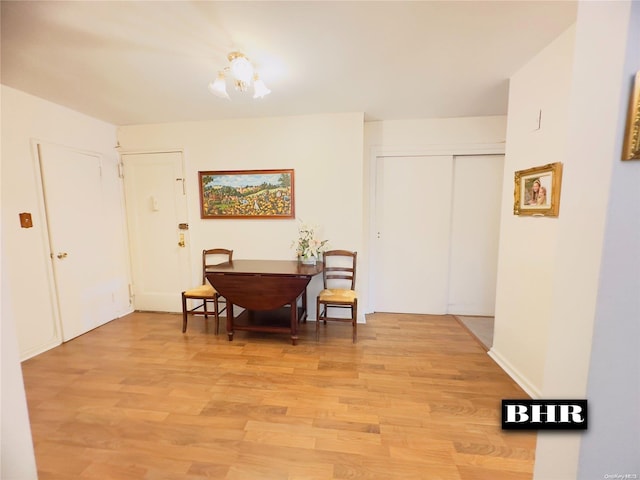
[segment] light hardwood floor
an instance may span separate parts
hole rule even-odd
[[[40,479],[256,479],[375,479],[518,480],[532,477],[536,433],[503,432],[500,428],[500,399],[528,397],[486,354],[481,346],[453,317],[394,314],[369,314],[366,325],[359,325],[357,345],[352,344],[349,324],[332,323],[322,327],[320,343],[314,341],[314,323],[303,324],[298,346],[291,346],[287,335],[237,332],[233,343],[208,331],[202,318],[190,319],[187,334],[181,334],[181,315],[133,313],[22,363]]]

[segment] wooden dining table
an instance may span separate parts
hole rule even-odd
[[[306,288],[313,276],[323,272],[323,264],[307,265],[297,261],[279,260],[234,260],[209,268],[206,275],[209,282],[227,302],[227,333],[229,341],[233,340],[235,330],[282,333],[289,333],[293,346],[298,343],[298,324],[300,320],[306,319],[307,307]],[[233,305],[246,309],[236,317]],[[301,306],[297,305],[301,297]]]

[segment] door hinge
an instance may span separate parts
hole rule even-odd
[[[119,162],[118,165],[118,175],[120,178],[124,178],[124,166],[123,162]]]

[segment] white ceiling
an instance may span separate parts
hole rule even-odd
[[[576,1],[354,1],[262,1],[254,2],[232,1],[1,1],[1,83],[117,125],[164,122],[364,111],[367,120],[498,115],[507,113],[508,77],[575,21]],[[250,58],[273,93],[260,100],[233,91],[231,102],[210,95],[206,86],[227,63],[226,55],[238,49]]]

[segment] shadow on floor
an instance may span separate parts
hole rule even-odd
[[[487,351],[491,349],[493,341],[494,321],[494,317],[466,316],[456,315],[457,320],[479,341]]]

